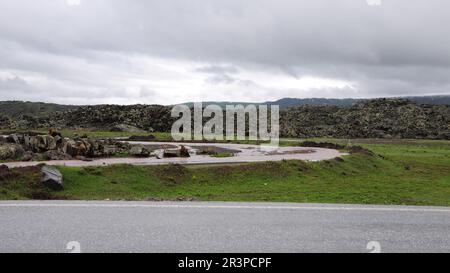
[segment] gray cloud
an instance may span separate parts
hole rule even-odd
[[[209,89],[209,98],[223,98],[230,94],[229,100],[243,98],[261,101],[272,97],[293,96],[300,97],[323,94],[328,97],[368,97],[406,95],[450,94],[450,37],[447,33],[450,22],[450,2],[445,0],[414,1],[410,0],[383,1],[380,7],[368,6],[365,0],[317,0],[313,1],[287,0],[222,0],[218,1],[186,0],[157,1],[153,0],[81,0],[80,6],[68,6],[65,0],[6,0],[0,2],[0,70],[20,76],[26,83],[0,81],[0,99],[9,99],[12,95],[7,92],[11,85],[21,89],[16,98],[74,103],[118,102],[123,103],[145,102],[149,103],[188,98],[185,92],[190,92],[189,100],[201,100],[206,91],[195,92],[197,88]],[[300,88],[278,86],[277,78],[268,86],[257,81],[261,78],[250,76],[264,72],[264,79],[280,74],[297,79],[304,77],[326,78],[352,82],[355,88],[329,88],[304,90]],[[177,61],[186,65],[190,77],[199,77],[205,86],[185,86],[188,90],[180,91],[183,85],[191,83],[188,79],[182,81],[179,74],[160,69],[161,65],[148,61],[145,65],[140,62],[143,57]],[[222,84],[234,89],[219,89]],[[179,82],[180,88],[172,87],[174,82]]]

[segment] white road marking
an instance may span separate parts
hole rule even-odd
[[[257,209],[270,210],[274,209],[297,210],[320,210],[343,211],[375,211],[408,212],[439,212],[450,213],[450,209],[440,208],[413,208],[415,207],[407,208],[383,207],[342,207],[298,206],[285,206],[241,205],[198,205],[154,204],[106,204],[96,203],[86,204],[88,203],[80,204],[74,203],[60,204],[52,204],[22,203],[0,203],[0,207],[78,207],[83,208],[87,207],[96,208],[196,208],[219,209]]]

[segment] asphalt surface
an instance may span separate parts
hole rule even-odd
[[[381,252],[450,252],[450,208],[435,207],[377,206],[274,203],[232,203],[210,202],[106,202],[66,201],[2,201],[0,205],[0,252],[70,252],[66,248],[68,243],[74,241],[79,243],[81,252],[369,252],[367,244],[379,244]]]
[[[228,157],[218,158],[207,155],[195,155],[188,158],[169,158],[157,159],[156,157],[142,158],[108,158],[96,159],[92,161],[70,160],[37,161],[17,162],[8,162],[3,164],[11,168],[18,167],[32,166],[44,163],[48,165],[73,166],[102,166],[118,164],[147,165],[159,165],[172,163],[185,164],[209,164],[232,163],[265,162],[263,161],[299,160],[316,161],[332,159],[346,154],[333,149],[300,147],[279,147],[276,149],[271,149],[267,147],[256,145],[239,144],[217,143],[185,143],[163,142],[137,142],[127,141],[133,144],[169,145],[200,146],[216,146],[231,149],[240,150],[241,152],[232,157]]]

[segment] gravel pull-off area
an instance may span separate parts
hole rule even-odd
[[[42,163],[49,165],[82,166],[97,166],[119,164],[148,165],[157,165],[174,163],[183,164],[204,164],[227,163],[236,163],[257,162],[270,161],[293,160],[299,160],[316,161],[332,159],[344,155],[344,154],[334,149],[330,149],[311,147],[282,147],[274,148],[266,146],[243,144],[213,143],[194,143],[152,142],[151,145],[159,145],[163,146],[172,145],[189,147],[192,146],[211,146],[231,150],[240,151],[231,157],[212,157],[208,155],[193,155],[187,158],[165,158],[159,159],[155,157],[143,158],[109,158],[95,159],[91,161],[71,160],[36,161],[22,162],[8,162],[3,164],[11,168],[17,167],[32,166]],[[150,142],[129,142],[132,144],[137,144],[148,145]]]

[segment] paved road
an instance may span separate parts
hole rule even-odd
[[[379,241],[382,252],[450,252],[450,208],[431,207],[377,206],[343,205],[322,205],[279,203],[162,202],[96,202],[74,201],[5,201],[0,203],[0,252],[67,252],[66,245],[69,241],[79,241],[82,252],[368,252],[366,246],[369,241]]]
[[[293,159],[315,161],[330,159],[344,155],[337,150],[321,148],[295,147],[280,147],[275,150],[263,150],[264,146],[241,144],[215,143],[185,143],[163,142],[132,142],[128,142],[134,144],[168,145],[203,146],[215,146],[230,149],[240,150],[241,152],[232,157],[217,158],[204,155],[195,155],[188,158],[168,158],[158,159],[154,157],[144,158],[112,158],[98,159],[91,161],[69,160],[63,160],[45,161],[39,162],[35,161],[27,162],[9,162],[4,164],[11,168],[16,167],[32,166],[42,163],[49,165],[82,166],[97,166],[119,164],[148,165],[157,165],[173,163],[184,164],[204,164],[227,163],[243,163],[250,162],[277,161]]]

